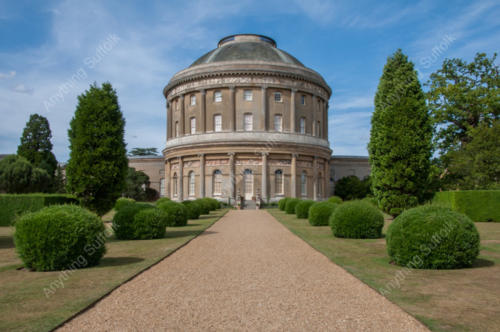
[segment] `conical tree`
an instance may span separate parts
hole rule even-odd
[[[430,160],[432,152],[432,126],[424,95],[413,64],[399,49],[387,61],[380,80],[375,98],[375,109],[371,122],[371,134],[368,146],[371,168],[372,186],[373,192],[383,210],[394,215],[398,214],[403,210],[423,202],[428,193],[430,166]]]
[[[35,167],[45,169],[51,178],[53,178],[57,167],[57,161],[52,151],[53,146],[50,140],[52,136],[48,120],[44,117],[38,114],[31,114],[30,118],[25,127],[18,147],[17,154],[25,158]]]
[[[126,155],[126,145],[124,141],[124,131],[125,121],[119,106],[117,96],[110,83],[104,83],[101,88],[95,85],[91,85],[89,90],[78,97],[78,104],[68,132],[71,152],[66,171],[68,191],[81,198],[82,204],[101,215],[105,213],[112,208],[116,200],[125,189],[125,179],[128,167],[128,161]]]

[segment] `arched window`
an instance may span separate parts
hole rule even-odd
[[[301,174],[301,194],[302,196],[306,196],[307,194],[307,174],[304,170]]]
[[[189,189],[188,193],[191,197],[195,196],[195,175],[194,171],[190,171],[188,175],[189,177]]]
[[[251,113],[245,113],[244,116],[244,130],[247,131],[252,131],[253,129],[253,114]]]
[[[306,132],[306,119],[303,117],[301,117],[300,120],[300,132],[301,134],[305,134]]]
[[[283,171],[281,170],[276,170],[275,173],[275,193],[278,194],[283,194],[284,192],[284,186],[283,175]]]
[[[178,178],[176,173],[174,173],[173,178],[173,194],[174,196],[178,196]]]
[[[282,123],[282,115],[280,114],[276,114],[274,117],[274,130],[277,131],[282,132],[283,128]]]
[[[213,174],[213,196],[217,196],[222,194],[222,174],[220,170],[215,170]]]

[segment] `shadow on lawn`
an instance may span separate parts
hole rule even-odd
[[[13,236],[0,236],[0,249],[4,249],[13,248],[15,247],[14,243]]]
[[[144,259],[143,258],[135,257],[103,257],[100,262],[98,266],[98,267],[102,267],[119,266],[132,264],[137,263],[144,261]]]
[[[490,267],[495,265],[495,262],[493,261],[481,258],[477,258],[474,262],[472,266],[472,268],[477,268]]]
[[[169,232],[167,228],[167,234],[166,232],[165,238],[175,238],[180,237],[195,236],[199,234],[200,234],[200,236],[208,235],[216,233],[216,232],[205,230],[207,231],[199,230],[185,230],[175,231]]]

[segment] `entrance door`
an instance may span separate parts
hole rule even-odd
[[[251,200],[253,196],[253,175],[251,170],[247,169],[244,172],[244,190],[245,200]]]

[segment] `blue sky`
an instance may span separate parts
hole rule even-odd
[[[382,70],[388,56],[401,47],[415,64],[422,82],[447,58],[459,57],[470,61],[477,51],[491,55],[500,49],[500,1],[335,1],[305,0],[229,1],[176,1],[0,1],[0,153],[15,153],[22,130],[31,113],[40,113],[48,118],[53,132],[54,151],[59,161],[66,161],[69,156],[67,130],[75,109],[78,96],[92,83],[111,82],[117,91],[122,111],[126,119],[126,141],[129,148],[154,146],[161,150],[165,141],[165,102],[161,92],[173,74],[189,65],[200,56],[215,47],[219,39],[227,35],[239,33],[254,33],[268,35],[277,41],[278,47],[292,54],[308,67],[320,72],[333,90],[329,113],[330,144],[336,155],[367,155],[366,145],[369,139],[370,118],[373,111],[373,99]]]

